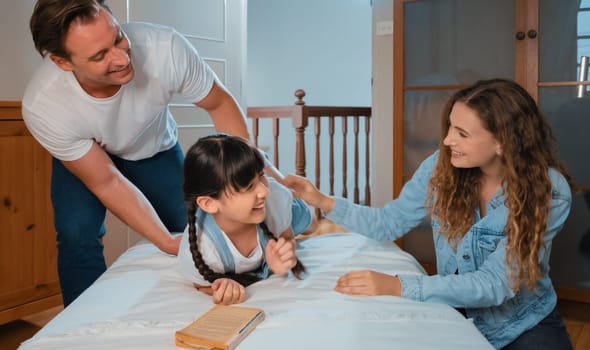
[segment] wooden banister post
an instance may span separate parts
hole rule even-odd
[[[294,92],[297,99],[294,108],[294,113],[292,116],[292,122],[295,129],[296,137],[296,145],[295,164],[296,174],[300,176],[306,177],[306,162],[305,139],[305,130],[308,124],[308,117],[306,107],[303,98],[305,94],[304,90],[299,89]]]

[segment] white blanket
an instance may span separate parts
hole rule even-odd
[[[272,276],[247,288],[248,296],[244,305],[259,307],[266,311],[266,319],[238,346],[238,350],[294,349],[493,349],[469,320],[447,305],[415,302],[396,297],[353,297],[334,292],[333,288],[339,276],[351,270],[371,269],[391,274],[424,274],[423,270],[415,259],[390,242],[378,242],[353,233],[320,235],[299,241],[298,255],[308,272],[302,281],[291,276],[285,277]],[[148,242],[142,242],[127,251],[87,290],[32,338],[21,345],[21,350],[38,349],[175,349],[174,332],[190,323],[213,305],[210,297],[197,291],[179,274],[175,257],[164,254]]]

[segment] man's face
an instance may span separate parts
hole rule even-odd
[[[69,60],[52,55],[52,60],[62,69],[74,73],[82,88],[92,96],[101,98],[113,96],[119,89],[121,85],[130,82],[134,75],[134,71],[130,58],[131,53],[129,40],[114,17],[101,6],[94,20],[85,22],[78,20],[71,23],[64,43],[66,51],[71,55]]]

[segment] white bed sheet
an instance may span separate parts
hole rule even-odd
[[[266,319],[238,346],[238,350],[294,349],[493,349],[469,320],[447,305],[415,302],[396,297],[352,297],[332,291],[338,277],[349,271],[366,268],[392,274],[400,273],[423,274],[423,270],[415,259],[390,242],[378,242],[354,233],[338,233],[316,236],[300,241],[297,253],[309,272],[303,280],[275,276],[248,287],[248,297],[244,305],[260,307],[266,311]],[[213,305],[209,297],[197,291],[178,272],[175,257],[162,253],[150,243],[141,242],[124,253],[94,284],[29,340],[21,344],[20,350],[47,349],[175,349],[174,332],[190,323]]]

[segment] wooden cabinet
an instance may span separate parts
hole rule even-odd
[[[582,56],[590,56],[590,0],[573,1],[549,0],[394,0],[394,147],[393,151],[394,173],[393,186],[395,197],[422,160],[438,148],[440,116],[443,105],[454,92],[480,79],[509,78],[523,85],[536,100],[553,129],[558,142],[560,155],[573,176],[574,186],[572,211],[562,232],[554,241],[551,262],[551,275],[561,298],[590,302],[590,162],[590,139],[586,135],[590,129],[590,94],[588,77],[580,76]],[[404,238],[403,247],[419,259],[431,273],[435,270],[435,259],[430,227],[426,221]]]
[[[0,324],[62,304],[57,272],[57,256],[56,235],[52,217],[52,209],[50,199],[50,185],[51,157],[34,139],[27,130],[21,116],[20,102],[0,101],[0,221],[2,225],[0,232]]]

